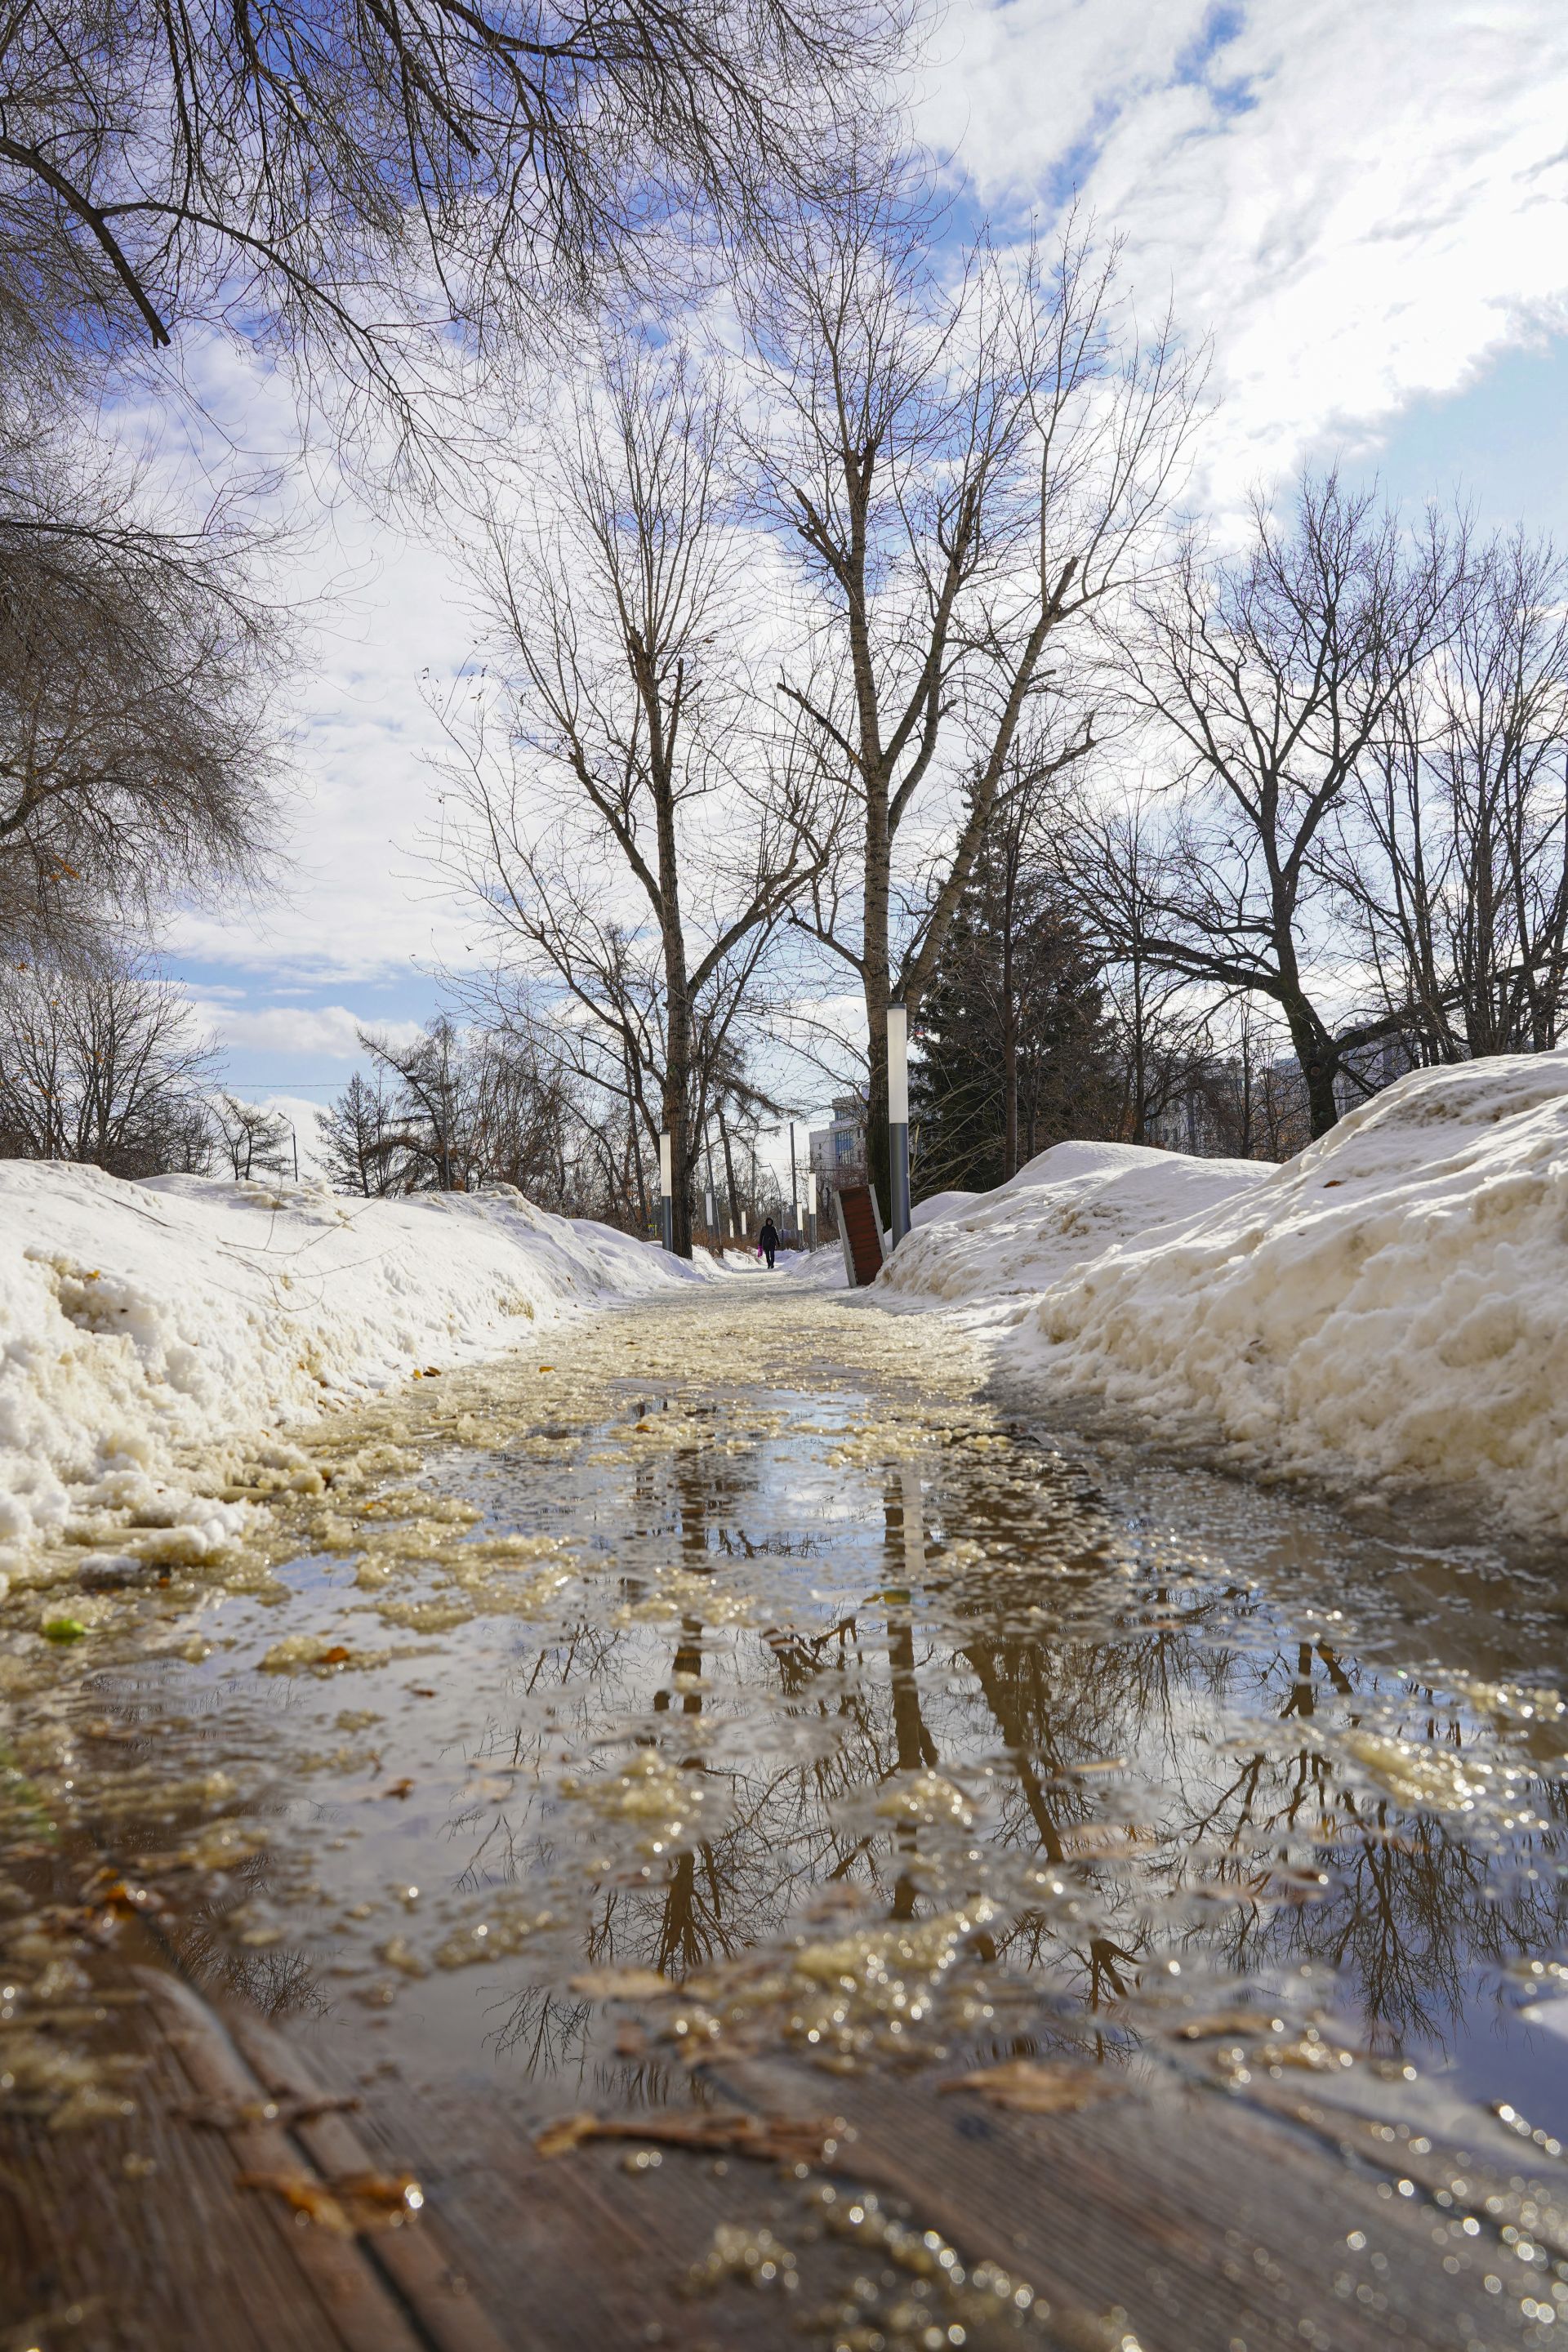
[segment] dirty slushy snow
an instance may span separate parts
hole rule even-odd
[[[255,1505],[223,1498],[236,1444],[274,1457],[281,1483],[310,1467],[287,1443],[267,1443],[331,1405],[510,1345],[536,1320],[704,1277],[647,1244],[596,1223],[546,1215],[509,1186],[477,1194],[354,1201],[314,1188],[174,1176],[127,1183],[85,1165],[0,1163],[0,1577],[39,1541],[72,1534],[87,1547],[124,1544],[128,1559],[214,1558],[242,1536]]]
[[[1149,1418],[1163,1433],[1220,1445],[1235,1467],[1303,1475],[1381,1494],[1411,1485],[1465,1489],[1514,1527],[1555,1537],[1568,1530],[1568,1053],[1552,1052],[1415,1072],[1342,1119],[1330,1134],[1286,1166],[1202,1161],[1124,1146],[1066,1144],[1042,1154],[999,1192],[952,1206],[917,1230],[879,1281],[890,1303],[956,1307],[1000,1329],[1000,1363],[1058,1396],[1078,1394]]]

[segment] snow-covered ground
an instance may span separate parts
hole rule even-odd
[[[878,1283],[879,1295],[948,1303],[1029,1298],[1108,1249],[1252,1189],[1268,1179],[1269,1170],[1257,1162],[1199,1160],[1136,1146],[1102,1142],[1068,1142],[1042,1152],[1007,1183],[986,1194],[950,1192],[921,1203],[913,1211],[913,1230],[888,1264]]]
[[[1328,1136],[1285,1167],[1198,1161],[1123,1147],[1066,1145],[1044,1154],[1003,1191],[950,1209],[910,1236],[877,1286],[892,1300],[992,1308],[1007,1368],[1144,1415],[1163,1433],[1219,1444],[1236,1466],[1303,1474],[1377,1494],[1414,1485],[1464,1488],[1519,1528],[1568,1535],[1568,1051],[1415,1072],[1346,1118]]]
[[[0,1573],[15,1568],[38,1537],[66,1533],[146,1558],[195,1559],[218,1552],[242,1531],[247,1507],[201,1491],[221,1482],[221,1450],[240,1438],[251,1448],[329,1405],[518,1341],[531,1325],[577,1307],[719,1276],[710,1259],[681,1266],[650,1245],[596,1223],[548,1216],[512,1190],[365,1202],[315,1190],[174,1176],[130,1184],[84,1166],[0,1161]]]

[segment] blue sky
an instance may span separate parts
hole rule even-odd
[[[1339,455],[1409,503],[1463,488],[1486,523],[1526,520],[1568,538],[1568,16],[1558,0],[1261,0],[1221,7],[1187,0],[950,0],[915,98],[921,131],[955,172],[954,227],[987,211],[1005,226],[1050,214],[1073,192],[1125,240],[1129,273],[1152,310],[1171,296],[1186,332],[1211,338],[1220,407],[1206,442],[1199,493],[1223,517],[1249,486],[1279,481],[1304,459]],[[231,1083],[247,1095],[320,1102],[347,1081],[355,1022],[411,1024],[434,1008],[436,966],[463,961],[465,924],[434,895],[419,857],[440,820],[429,756],[439,741],[427,698],[464,662],[473,637],[455,572],[436,548],[402,541],[346,501],[332,514],[310,585],[347,578],[299,694],[299,799],[290,883],[268,907],[180,919],[170,958],[226,1048]]]
[[[1359,451],[1353,438],[1342,444],[1351,463],[1375,476],[1388,496],[1414,508],[1431,496],[1461,495],[1484,526],[1506,529],[1521,520],[1568,545],[1568,340],[1558,338],[1501,356],[1465,390],[1443,399],[1417,398],[1370,451]]]

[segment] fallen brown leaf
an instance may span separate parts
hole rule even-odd
[[[994,2105],[1024,2113],[1047,2114],[1074,2112],[1105,2097],[1119,2095],[1128,2087],[1121,2079],[1095,2067],[1016,2059],[946,2082],[938,2086],[944,2093],[966,2090],[977,2092]]]
[[[342,2203],[321,2182],[306,2174],[247,2173],[237,2176],[238,2188],[266,2191],[280,2196],[291,2210],[305,2216],[311,2223],[337,2236],[353,2235],[353,2225]]]
[[[276,2122],[289,2129],[299,2122],[312,2120],[325,2114],[358,2110],[362,2103],[356,2095],[325,2095],[261,2098],[241,2102],[189,2103],[173,2110],[192,2126],[227,2132],[260,2121]]]
[[[535,2151],[547,2158],[565,2153],[591,2138],[628,2139],[791,2164],[821,2162],[836,2154],[842,2140],[850,2136],[843,2118],[762,2116],[747,2113],[677,2115],[669,2114],[602,2119],[579,2112],[546,2126],[534,2139]]]
[[[596,2118],[586,2113],[578,2113],[559,2119],[534,2135],[534,2148],[540,2156],[548,2158],[568,2152],[582,2141],[595,2135],[598,2129]]]
[[[164,1910],[167,1906],[165,1900],[153,1890],[117,1876],[101,1889],[99,1899],[108,1906],[139,1914]]]
[[[652,1999],[673,1992],[676,1989],[663,1974],[642,1967],[605,1967],[585,1971],[569,1980],[569,1990],[592,2000],[607,2000],[618,1999]]]
[[[342,2237],[399,2225],[422,2208],[425,2196],[414,2176],[369,2172],[346,2176],[328,2184],[306,2173],[258,2172],[237,2175],[237,2187],[274,2193],[314,2224]]]

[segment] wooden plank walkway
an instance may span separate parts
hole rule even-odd
[[[920,2231],[936,2231],[967,2268],[992,2262],[1048,2302],[1052,2319],[1028,2340],[1074,2352],[1254,2352],[1288,2343],[1322,2352],[1471,2352],[1553,2339],[1522,2307],[1568,2273],[1568,2208],[1562,2166],[1527,2146],[1520,2158],[1382,2139],[1376,2127],[1286,2087],[1259,2103],[1167,2083],[1054,2116],[1008,2113],[883,2075],[832,2077],[786,2059],[725,2066],[698,2086],[715,2111],[838,2119],[838,2151],[802,2180],[789,2166],[669,2147],[646,2170],[622,2142],[590,2143],[546,2158],[533,2143],[547,2107],[489,2079],[420,2091],[392,2073],[355,2087],[251,2012],[214,2009],[172,1974],[142,1969],[146,2006],[125,2015],[147,2063],[135,2121],[64,2133],[13,2121],[0,2136],[0,2352],[597,2352],[656,2343],[696,2352],[766,2352],[831,2341],[856,2272],[887,2267],[865,2232],[823,2232],[816,2195],[834,2182],[841,2217],[858,2185]],[[723,2231],[721,2270],[765,2230],[799,2270],[794,2292],[730,2283],[694,2297],[689,2284]],[[970,2329],[970,2345],[1018,2341],[1012,2327]],[[418,2210],[397,2208],[411,2176]]]

